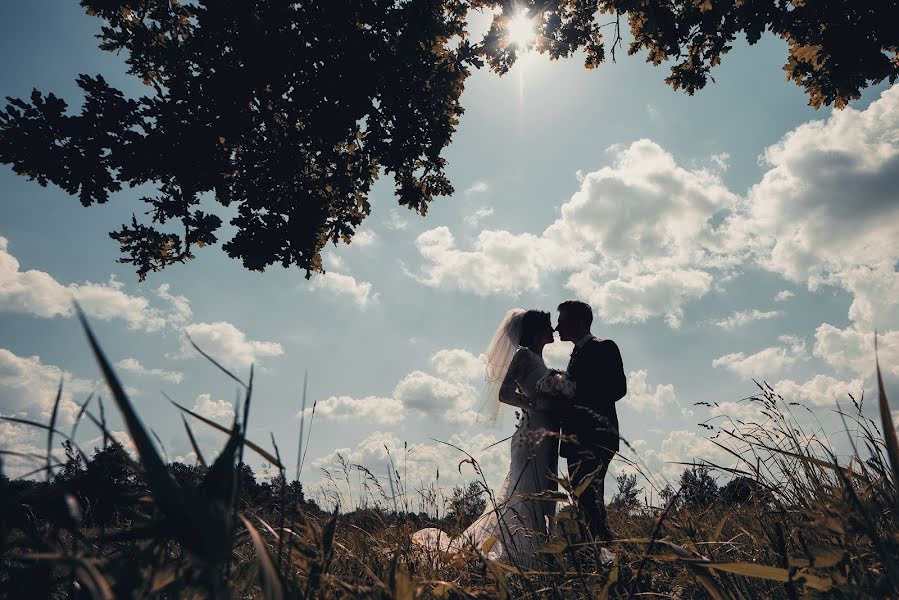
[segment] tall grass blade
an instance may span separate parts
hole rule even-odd
[[[4,416],[0,415],[0,420],[31,426],[41,429],[47,430],[51,429],[48,425],[28,419],[17,417]],[[88,455],[71,439],[57,429],[53,428],[53,433],[61,436],[72,442],[72,445],[85,461],[89,461]]]
[[[240,518],[249,533],[257,555],[260,565],[260,580],[264,596],[268,600],[281,600],[283,597],[283,587],[278,573],[262,537],[256,528],[241,514]]]
[[[166,396],[167,399],[178,408],[183,411],[206,424],[226,434],[230,434],[231,430],[205,417],[194,412],[170,398]],[[282,467],[281,462],[273,455],[249,440],[243,439],[244,444],[271,463],[274,467]]]
[[[48,431],[47,448],[47,471],[46,480],[49,484],[51,475],[52,465],[51,459],[52,455],[53,434],[58,414],[58,410],[61,399],[63,388],[63,380],[61,377],[60,380],[55,398]]]
[[[883,430],[883,434],[888,456],[893,473],[893,488],[895,500],[899,506],[899,439],[897,439],[897,432],[891,415],[889,406],[884,387],[879,361],[877,354],[877,338],[875,333],[875,352],[876,370],[878,389],[879,407]]]
[[[87,407],[93,398],[94,394],[92,392],[81,406],[78,413],[76,417],[71,431],[69,435],[70,439],[74,439],[79,424],[84,414]]]
[[[300,417],[300,427],[295,478],[298,481],[300,477],[303,445],[305,414],[305,410],[307,398],[308,370],[306,370],[304,377],[303,391],[302,395]]]
[[[743,563],[733,562],[731,563],[699,563],[707,568],[741,575],[786,583],[791,581],[818,591],[826,591],[832,587],[832,580],[805,573],[801,573],[791,576],[790,571],[784,568],[754,563]]]
[[[183,332],[193,347],[195,349],[204,357],[225,374],[245,388],[248,388],[247,384],[240,379],[229,370],[223,366],[198,346],[186,332]]]
[[[195,437],[189,425],[186,420],[186,419],[182,414],[182,420],[185,428],[188,434],[189,440],[196,455],[198,461],[204,468],[208,466],[204,457],[199,447]]]
[[[144,468],[146,479],[155,499],[164,513],[172,520],[176,530],[187,534],[194,531],[193,520],[190,516],[181,488],[170,474],[154,446],[138,415],[127,396],[121,383],[95,337],[80,306],[76,303],[76,310],[93,352],[115,401],[123,417]],[[189,534],[184,541],[189,545],[196,539]]]

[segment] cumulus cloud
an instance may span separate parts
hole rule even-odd
[[[57,417],[61,425],[71,425],[79,408],[76,400],[81,401],[96,387],[95,382],[76,377],[54,365],[43,363],[39,356],[19,356],[6,349],[0,348],[0,413],[9,416],[25,417],[44,422],[49,422],[60,382],[63,381],[63,391]]]
[[[124,284],[111,277],[107,283],[84,282],[80,283],[62,284],[46,272],[35,270],[22,271],[18,260],[8,252],[8,240],[0,235],[0,311],[18,312],[44,318],[69,317],[74,314],[73,299],[78,300],[88,317],[107,321],[120,319],[126,322],[129,328],[150,331],[162,330],[166,325],[177,326],[185,322],[191,315],[189,303],[185,297],[172,295],[165,283],[156,290],[156,296],[167,304],[166,308],[154,307],[146,297],[131,295],[124,291]]]
[[[378,236],[374,231],[368,230],[364,230],[355,233],[352,239],[352,243],[360,247],[368,247],[374,245],[378,240]]]
[[[474,423],[477,419],[477,413],[474,407],[476,396],[474,388],[465,382],[453,381],[448,381],[420,371],[414,371],[404,377],[396,386],[393,396],[407,407],[425,414],[439,414],[446,422],[457,423]]]
[[[438,374],[451,380],[472,380],[483,379],[485,375],[485,364],[483,355],[477,356],[463,349],[445,349],[437,352],[431,357],[430,362]]]
[[[654,388],[648,384],[647,370],[639,370],[628,373],[628,393],[622,401],[639,412],[661,416],[668,410],[680,411],[680,407],[672,384],[657,384]]]
[[[822,284],[840,285],[855,296],[850,317],[863,326],[894,324],[899,313],[894,295],[899,288],[899,276],[893,268],[899,256],[899,205],[896,201],[895,186],[899,173],[899,87],[892,86],[865,109],[834,110],[829,118],[804,123],[767,148],[762,159],[769,168],[760,182],[750,189],[744,208],[730,222],[731,237],[752,247],[759,265],[792,281],[806,284],[812,291]]]
[[[323,419],[337,421],[360,420],[386,425],[398,424],[411,415],[436,417],[448,423],[474,423],[478,417],[474,406],[477,400],[476,382],[483,381],[484,373],[483,357],[477,357],[464,349],[446,349],[436,352],[430,359],[436,375],[416,370],[403,377],[397,384],[389,397],[371,396],[359,398],[343,395],[335,395],[317,403],[315,410],[317,415]],[[306,408],[307,417],[313,409]]]
[[[210,393],[199,394],[192,409],[194,412],[219,423],[230,427],[234,419],[235,413],[234,408],[231,403],[221,399],[213,400]]]
[[[539,234],[482,230],[469,248],[459,248],[450,229],[440,228],[423,233],[417,245],[424,262],[418,278],[427,285],[458,289],[482,295],[512,295],[539,290],[543,274],[554,271],[569,272],[567,287],[593,302],[602,317],[611,322],[637,322],[661,316],[674,328],[682,321],[683,307],[734,276],[738,269],[752,264],[815,290],[822,285],[841,286],[853,295],[849,316],[855,325],[870,329],[896,329],[899,322],[899,271],[899,203],[895,203],[895,183],[899,178],[899,86],[893,86],[863,110],[832,111],[830,118],[803,123],[766,149],[762,160],[768,171],[742,198],[726,188],[719,177],[729,158],[719,153],[706,162],[708,167],[684,167],[659,145],[647,139],[611,148],[612,163],[580,176],[580,188],[561,207],[558,219]],[[793,294],[784,289],[775,300],[787,301]]]
[[[813,354],[837,369],[851,371],[866,378],[875,372],[875,363],[874,332],[861,330],[854,326],[842,329],[826,323],[816,328]],[[894,330],[880,333],[877,339],[880,364],[883,372],[899,376],[899,331]]]
[[[633,322],[643,322],[654,316],[663,316],[670,328],[679,328],[682,322],[684,305],[690,300],[703,297],[711,288],[712,276],[701,270],[667,270],[600,282],[596,279],[601,273],[600,269],[592,267],[570,276],[567,287],[589,302],[605,321],[612,323]]]
[[[557,341],[544,347],[543,357],[548,367],[562,370],[566,369],[575,345],[570,342]]]
[[[726,330],[733,330],[756,321],[773,319],[782,316],[783,312],[778,310],[770,311],[760,311],[756,309],[745,311],[734,311],[726,318],[715,322],[715,325]]]
[[[769,379],[771,375],[780,372],[800,360],[808,359],[805,343],[800,339],[794,336],[782,336],[778,339],[785,345],[769,347],[750,355],[739,352],[721,356],[713,360],[712,367],[723,367],[739,375],[745,379],[754,378],[758,380]]]
[[[807,405],[818,407],[834,407],[837,400],[844,405],[849,402],[849,394],[858,400],[864,388],[861,379],[854,379],[850,381],[843,381],[824,374],[818,374],[808,381],[801,383],[786,379],[773,383],[774,390],[788,402],[800,402]]]
[[[330,294],[349,297],[359,308],[365,309],[372,303],[377,301],[379,295],[373,292],[373,286],[370,282],[358,281],[352,276],[334,272],[328,272],[314,277],[310,284],[310,289],[317,290],[322,290]]]
[[[461,290],[483,296],[498,294],[516,295],[523,292],[538,289],[540,281],[539,258],[535,249],[538,244],[538,237],[528,234],[516,235],[506,231],[482,231],[475,242],[473,251],[464,251],[457,248],[454,236],[447,227],[443,226],[427,231],[418,236],[415,243],[419,253],[430,262],[417,279],[426,285]]]
[[[170,371],[158,368],[147,369],[141,362],[132,357],[128,357],[117,362],[115,366],[119,369],[136,375],[157,377],[166,381],[173,383],[180,383],[183,379],[183,373],[176,371]]]
[[[349,396],[332,396],[324,400],[317,402],[315,406],[315,412],[321,419],[333,421],[340,421],[359,420],[380,425],[394,425],[406,420],[406,407],[400,399],[371,396],[357,399]],[[314,408],[305,408],[305,416],[310,417]]]
[[[239,329],[229,322],[220,321],[211,323],[192,323],[184,327],[183,331],[206,353],[228,365],[246,367],[262,358],[283,355],[283,347],[277,342],[251,340]],[[185,335],[181,341],[181,349],[177,357],[183,358],[199,356]]]
[[[57,428],[65,430],[72,426],[80,408],[78,402],[84,402],[91,391],[98,387],[96,382],[80,378],[54,365],[45,363],[37,356],[20,356],[6,349],[0,348],[0,415],[23,418],[43,423],[49,423],[61,380],[63,384],[57,415]],[[46,450],[46,432],[28,425],[5,422],[0,422],[0,449],[44,457]],[[4,472],[11,477],[22,476],[37,467],[34,461],[9,456],[4,458]],[[56,457],[64,460],[61,449]]]
[[[469,250],[458,248],[454,234],[446,227],[433,228],[417,237],[416,245],[425,262],[416,279],[429,286],[456,289],[482,295],[515,295],[538,290],[546,272],[570,272],[567,287],[593,303],[599,314],[608,322],[637,322],[661,315],[672,328],[681,325],[684,304],[710,292],[715,271],[739,264],[729,239],[722,234],[719,217],[738,204],[739,198],[723,185],[717,173],[705,168],[688,169],[678,165],[672,156],[653,141],[643,139],[624,147],[614,148],[613,164],[580,176],[580,188],[560,209],[560,216],[539,235],[498,230],[481,230]]]

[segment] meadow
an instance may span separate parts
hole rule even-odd
[[[345,463],[337,478],[361,475],[364,484],[359,498],[334,497],[334,512],[307,500],[299,480],[288,481],[276,440],[271,439],[272,452],[243,436],[254,403],[252,370],[246,383],[219,365],[223,373],[244,387],[243,405],[229,430],[182,407],[185,431],[197,454],[198,464],[166,463],[82,315],[89,343],[138,452],[134,459],[113,439],[104,419],[85,404],[75,425],[86,419],[103,432],[104,444],[89,455],[75,444],[75,431],[59,431],[55,411],[48,424],[3,417],[44,430],[48,438],[46,456],[31,456],[37,467],[28,479],[0,478],[0,598],[491,598],[711,598],[729,600],[764,598],[891,598],[899,596],[899,492],[899,445],[878,368],[878,422],[863,415],[864,398],[846,398],[853,408],[839,411],[853,450],[850,458],[837,457],[820,428],[809,429],[796,414],[812,412],[763,383],[751,401],[762,417],[757,422],[732,419],[710,428],[709,437],[736,459],[737,468],[706,462],[686,466],[678,483],[643,501],[633,475],[621,475],[609,506],[610,524],[617,537],[611,564],[600,562],[598,547],[586,540],[577,508],[579,493],[563,476],[554,499],[559,507],[550,538],[542,540],[537,560],[493,561],[476,552],[427,551],[411,545],[411,533],[424,526],[439,526],[451,534],[459,532],[494,500],[484,478],[453,490],[446,504],[436,488],[411,490],[396,468],[386,486],[363,466]],[[211,464],[202,455],[191,426],[215,427],[227,434],[227,443]],[[252,451],[280,470],[278,477],[259,483],[244,460]],[[66,447],[66,461],[58,460],[51,451],[60,442]]]

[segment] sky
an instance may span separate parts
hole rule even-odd
[[[372,211],[349,246],[328,247],[323,276],[275,267],[263,273],[249,272],[216,247],[202,249],[196,260],[138,280],[107,235],[137,211],[137,190],[122,191],[108,205],[85,208],[57,187],[39,187],[0,165],[0,414],[48,421],[60,377],[65,382],[59,420],[65,431],[92,390],[104,396],[112,430],[124,432],[71,307],[78,298],[146,423],[158,434],[169,460],[196,460],[178,413],[161,392],[217,421],[230,422],[239,389],[188,345],[185,334],[243,378],[254,363],[257,377],[247,437],[269,448],[274,435],[289,475],[295,470],[304,374],[308,372],[307,449],[301,478],[309,495],[327,504],[338,487],[344,506],[358,505],[360,492],[327,480],[326,469],[339,481],[339,457],[367,468],[385,484],[390,463],[399,470],[410,493],[434,483],[446,488],[477,477],[455,445],[478,457],[489,483],[498,486],[508,466],[508,437],[516,426],[512,409],[493,425],[476,422],[484,371],[479,357],[508,308],[552,310],[564,299],[581,298],[594,308],[593,334],[619,343],[630,391],[618,404],[621,432],[631,447],[622,454],[644,466],[646,491],[674,481],[686,461],[730,461],[699,423],[720,424],[721,414],[752,419],[755,380],[768,382],[786,399],[810,405],[836,454],[849,452],[833,409],[852,395],[874,398],[874,330],[889,394],[899,394],[899,196],[899,86],[874,85],[844,111],[810,108],[802,90],[784,78],[786,45],[768,35],[753,47],[739,41],[713,74],[716,80],[691,98],[664,85],[665,71],[626,53],[590,72],[579,57],[556,61],[528,54],[504,78],[482,70],[469,77],[462,99],[466,111],[445,155],[455,194],[435,200],[424,219],[397,205],[389,178],[378,182],[371,193]],[[0,70],[0,97],[26,97],[34,87],[80,105],[75,79],[79,73],[100,74],[130,94],[141,94],[143,85],[125,75],[121,58],[96,48],[98,23],[73,2],[36,1],[0,4]],[[47,439],[29,427],[0,422],[0,447],[41,453]],[[223,436],[196,422],[193,427],[208,460],[224,442]],[[544,351],[549,365],[564,368],[572,346],[557,342]],[[85,422],[77,439],[87,449],[99,444],[99,433]],[[4,472],[21,476],[36,465],[8,459]],[[273,473],[255,456],[250,463],[261,474]],[[634,469],[616,458],[612,475]]]

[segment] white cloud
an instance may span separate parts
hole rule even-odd
[[[543,358],[548,367],[562,370],[566,369],[574,347],[573,343],[556,340],[555,342],[544,347]]]
[[[483,380],[485,376],[485,364],[483,355],[477,357],[465,350],[459,349],[445,349],[437,352],[431,357],[430,362],[438,374],[451,380]]]
[[[482,220],[493,215],[495,210],[491,207],[483,206],[478,208],[464,218],[466,224],[473,227],[478,225]]]
[[[839,380],[827,375],[819,374],[802,384],[791,380],[781,380],[772,385],[773,389],[788,402],[798,402],[815,407],[836,407],[835,401],[839,401],[841,405],[846,406],[850,402],[849,397],[850,393],[856,400],[860,399],[863,389],[862,379],[854,379],[848,382]]]
[[[78,403],[86,400],[89,393],[98,386],[95,382],[76,377],[54,365],[43,363],[38,356],[23,357],[0,347],[0,415],[23,418],[43,423],[49,423],[61,380],[63,384],[57,415],[57,430],[66,431],[73,425],[80,408]],[[0,448],[15,452],[45,456],[46,450],[46,431],[27,425],[0,421]],[[3,456],[3,472],[10,477],[22,476],[40,466],[38,461],[8,456]],[[62,440],[57,437],[53,456],[61,460],[65,460],[64,454],[59,446]]]
[[[234,407],[229,402],[220,399],[216,400],[212,399],[211,394],[205,393],[198,396],[192,409],[194,412],[228,427],[232,425],[235,415]]]
[[[363,248],[372,246],[378,242],[378,236],[374,231],[368,230],[363,230],[355,233],[352,239],[353,244]]]
[[[815,335],[814,355],[822,359],[835,368],[849,370],[865,378],[875,372],[874,331],[860,331],[856,326],[841,329],[829,324],[825,323],[817,328]],[[899,376],[899,330],[880,333],[877,338],[879,361],[883,372]]]
[[[359,398],[343,395],[335,395],[317,403],[315,407],[316,415],[327,420],[340,421],[358,420],[372,422],[382,425],[394,425],[405,421],[408,416],[436,417],[447,423],[474,423],[478,417],[474,405],[478,399],[474,384],[484,379],[484,368],[483,357],[476,357],[464,349],[445,349],[437,352],[431,357],[431,363],[438,376],[419,371],[413,371],[400,380],[389,397],[375,395]],[[312,408],[306,408],[306,416],[312,415]]]
[[[725,187],[717,174],[704,169],[688,170],[678,165],[672,155],[651,140],[641,139],[619,150],[612,165],[584,175],[580,189],[561,208],[561,217],[549,228],[566,239],[579,240],[599,253],[606,265],[633,275],[669,268],[695,267],[726,262],[723,255],[726,245],[721,233],[712,223],[715,216],[736,206],[740,199]]]
[[[663,416],[666,410],[673,410],[680,414],[680,407],[672,384],[657,384],[654,389],[647,383],[647,370],[639,370],[628,373],[628,392],[623,401],[639,412],[653,414],[658,417]]]
[[[443,420],[453,423],[474,423],[478,416],[474,406],[477,397],[474,388],[465,382],[449,381],[418,371],[414,371],[404,377],[396,386],[393,396],[408,408],[429,415],[439,414]]]
[[[373,286],[370,282],[357,281],[354,277],[334,272],[329,272],[315,276],[310,283],[310,289],[323,291],[340,296],[347,296],[359,307],[363,309],[367,307],[378,299],[378,294],[373,292]]]
[[[722,171],[728,170],[730,161],[730,156],[727,152],[723,152],[718,154],[713,154],[710,158],[710,160],[715,167]]]
[[[473,251],[463,251],[456,248],[454,236],[447,227],[442,226],[427,231],[418,236],[415,243],[419,253],[430,262],[417,279],[428,286],[457,289],[483,296],[498,294],[516,295],[523,292],[537,290],[540,280],[540,271],[536,249],[538,242],[537,237],[529,234],[516,235],[505,231],[482,231],[475,242]]]
[[[389,213],[387,217],[383,222],[383,223],[387,228],[395,231],[399,231],[407,229],[409,225],[408,220],[402,215],[398,209],[394,208]]]
[[[465,190],[465,195],[470,195],[482,193],[486,192],[490,188],[486,182],[480,180],[476,180],[470,187]]]
[[[604,320],[611,323],[634,322],[643,322],[654,316],[663,316],[670,327],[678,328],[682,322],[684,305],[689,301],[703,297],[711,288],[712,278],[708,273],[698,270],[663,270],[656,273],[646,274],[600,282],[596,281],[602,270],[596,267],[590,267],[571,276],[566,287],[587,300]]]
[[[359,420],[380,425],[394,425],[406,420],[406,408],[402,401],[397,399],[372,396],[357,399],[349,396],[332,396],[324,400],[317,402],[315,406],[315,414],[324,420],[339,421]],[[304,410],[307,417],[311,416],[313,408],[309,407]]]
[[[861,111],[850,108],[833,111],[828,119],[807,122],[794,129],[765,151],[763,160],[770,167],[759,183],[750,188],[745,206],[730,222],[731,237],[752,248],[759,265],[792,281],[804,283],[812,290],[823,284],[840,285],[855,295],[850,317],[863,326],[893,327],[899,317],[894,295],[899,289],[899,276],[893,268],[899,256],[899,205],[896,201],[895,186],[899,173],[899,85],[884,91],[880,98]]]
[[[38,356],[22,357],[6,349],[0,348],[0,411],[3,415],[24,417],[43,422],[49,422],[61,380],[63,384],[63,393],[60,401],[57,418],[60,425],[68,426],[72,424],[79,409],[77,402],[83,402],[87,396],[96,386],[95,382],[75,377],[57,366],[43,363]]]
[[[283,347],[277,342],[249,340],[243,332],[231,323],[222,321],[210,323],[192,323],[184,327],[184,331],[206,353],[228,366],[245,368],[265,357],[283,355]],[[196,357],[200,356],[192,346],[186,337],[182,337],[179,358]]]
[[[45,318],[60,316],[69,317],[74,314],[72,300],[76,298],[89,317],[107,321],[117,319],[125,320],[129,328],[156,331],[163,329],[167,324],[175,326],[182,324],[191,314],[189,303],[183,296],[175,296],[170,293],[168,285],[162,285],[156,291],[156,296],[170,305],[167,309],[154,307],[146,297],[129,295],[124,290],[124,284],[111,277],[107,283],[82,282],[63,285],[46,272],[35,270],[20,271],[20,262],[8,252],[8,240],[0,235],[0,311],[18,312]]]
[[[759,381],[770,379],[770,376],[787,368],[799,360],[807,360],[807,352],[804,342],[800,339],[793,336],[782,336],[778,339],[786,345],[769,347],[748,356],[742,352],[732,353],[713,359],[712,367],[723,367],[739,375],[745,379],[754,378]]]
[[[180,383],[183,379],[183,373],[176,371],[170,371],[157,368],[148,369],[132,356],[118,361],[115,365],[117,368],[136,375],[147,376],[153,376],[174,383]]]
[[[773,319],[782,316],[783,312],[778,310],[770,311],[760,311],[756,309],[745,311],[733,311],[727,318],[714,322],[717,326],[727,330],[732,330],[756,321]]]
[[[778,302],[783,302],[788,300],[796,295],[792,291],[788,290],[781,290],[775,295],[774,300]]]
[[[717,174],[705,168],[684,169],[659,145],[644,139],[616,149],[613,164],[580,176],[580,189],[560,208],[561,216],[539,235],[498,230],[481,230],[469,250],[460,249],[452,232],[446,227],[433,228],[419,236],[415,243],[425,262],[417,279],[426,285],[460,290],[482,295],[515,295],[539,290],[543,274],[556,271],[573,272],[566,286],[594,303],[603,317],[612,322],[634,322],[661,315],[672,328],[680,325],[685,303],[703,296],[712,288],[713,271],[732,268],[740,262],[729,238],[723,235],[719,217],[737,205],[739,198],[725,187]]]

